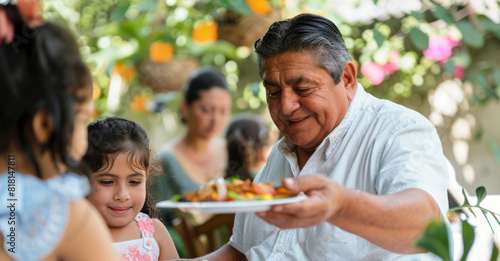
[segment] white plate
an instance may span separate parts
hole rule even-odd
[[[179,208],[181,211],[188,212],[221,213],[253,212],[265,211],[270,209],[274,205],[286,204],[298,202],[303,200],[308,197],[304,195],[299,195],[294,197],[288,198],[269,200],[259,200],[237,201],[211,202],[177,202],[168,200],[159,202],[155,205],[159,208]]]

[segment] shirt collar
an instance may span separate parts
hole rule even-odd
[[[317,150],[325,146],[328,146],[325,155],[324,155],[327,159],[331,153],[332,153],[333,149],[341,140],[345,135],[351,124],[357,115],[360,110],[363,106],[365,99],[366,101],[367,94],[361,84],[357,83],[355,96],[349,105],[348,111],[341,122],[321,143],[316,149]],[[290,155],[294,155],[296,145],[289,140],[284,136],[278,143],[278,148],[281,153],[285,156]]]

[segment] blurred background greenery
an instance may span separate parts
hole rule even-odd
[[[500,122],[495,114],[500,107],[500,20],[499,1],[491,0],[286,0],[44,0],[44,18],[68,26],[78,38],[82,52],[95,78],[94,95],[96,106],[94,118],[110,115],[122,116],[138,122],[149,131],[156,149],[183,131],[177,112],[182,87],[191,72],[200,66],[214,66],[224,73],[233,92],[233,113],[252,111],[266,116],[265,92],[258,76],[253,44],[267,29],[271,22],[305,12],[312,12],[329,18],[337,24],[358,67],[358,78],[367,91],[380,98],[385,98],[419,111],[434,123],[442,139],[445,153],[457,170],[457,178],[469,191],[480,185],[485,185],[490,193],[500,193],[500,135],[497,130]]]

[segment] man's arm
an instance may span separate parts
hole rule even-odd
[[[313,175],[290,179],[285,179],[284,184],[290,192],[295,193],[302,191],[310,197],[298,203],[274,206],[271,211],[256,213],[267,222],[282,228],[292,228],[307,227],[320,224],[326,221],[331,223],[346,231],[358,235],[383,248],[393,252],[406,254],[422,252],[414,248],[415,241],[431,219],[439,216],[438,206],[429,194],[419,189],[409,189],[390,195],[374,195],[345,188],[339,184],[321,175]]]
[[[196,260],[200,261],[204,260],[211,261],[215,260],[234,261],[247,260],[245,256],[240,252],[228,244],[226,244],[219,249],[207,255],[191,260]],[[187,259],[180,259],[183,260],[189,260]]]

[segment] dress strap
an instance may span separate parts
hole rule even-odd
[[[143,243],[143,247],[148,250],[151,250],[153,247],[153,243],[155,243],[151,240],[155,240],[153,236],[154,232],[154,226],[152,222],[152,219],[146,214],[140,212],[136,217],[134,220],[137,222],[139,229],[141,233]]]

